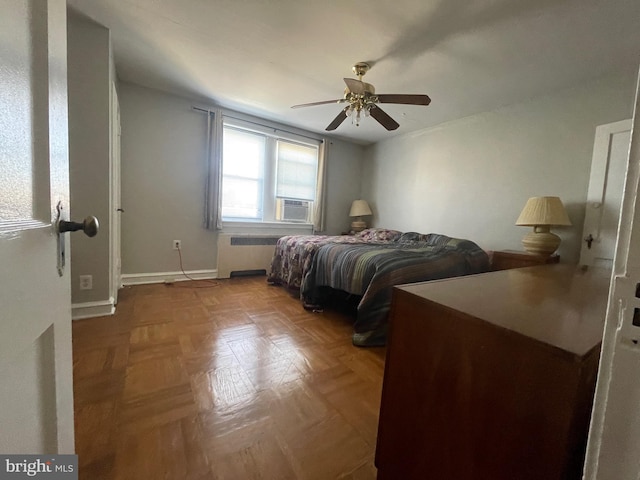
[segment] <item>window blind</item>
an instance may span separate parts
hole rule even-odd
[[[300,200],[314,201],[316,194],[316,183],[318,167],[318,148],[314,146],[303,145],[279,140],[277,143],[277,164],[276,187],[276,196],[280,198],[286,198]]]

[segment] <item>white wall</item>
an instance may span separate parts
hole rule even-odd
[[[69,10],[68,15],[68,82],[69,118],[70,209],[71,219],[80,222],[88,215],[95,215],[101,224],[97,237],[90,238],[79,232],[70,234],[70,267],[73,305],[91,302],[109,302],[109,266],[109,214],[110,122],[110,88],[113,72],[109,30],[96,23]],[[93,275],[93,290],[79,290],[79,275]]]
[[[520,241],[529,227],[515,227],[514,223],[526,201],[531,196],[554,195],[561,196],[574,226],[553,229],[564,239],[559,251],[563,262],[578,262],[595,126],[631,117],[635,78],[630,77],[610,77],[517,104],[391,139],[368,147],[365,152],[363,196],[371,202],[375,225],[406,231],[433,232],[471,239],[486,249],[522,249]]]
[[[202,228],[205,176],[206,116],[191,109],[192,105],[199,102],[128,83],[119,83],[122,131],[122,205],[125,211],[122,217],[122,272],[129,275],[179,271],[177,252],[172,249],[172,240],[181,239],[185,270],[211,270],[217,267],[217,234]],[[339,141],[331,141],[327,169],[327,233],[339,233],[347,229],[350,221],[348,212],[352,200],[359,197],[363,151],[361,146]]]

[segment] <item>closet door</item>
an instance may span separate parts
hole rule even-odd
[[[580,263],[584,265],[612,267],[618,230],[618,226],[629,153],[631,124],[631,119],[604,125],[596,128],[589,187],[588,191]]]

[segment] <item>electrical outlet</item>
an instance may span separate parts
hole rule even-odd
[[[173,240],[173,249],[176,250],[180,250],[181,246],[181,240]]]
[[[80,275],[79,278],[79,289],[82,290],[91,290],[92,288],[92,275]]]

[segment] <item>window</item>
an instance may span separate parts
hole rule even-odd
[[[241,222],[285,222],[312,223],[313,204],[316,199],[316,192],[318,169],[319,141],[291,135],[284,136],[274,134],[273,130],[236,120],[225,118],[223,126],[222,175],[222,217],[224,221]]]
[[[223,218],[232,218],[257,220],[262,219],[263,215],[264,168],[266,148],[266,137],[225,126],[223,136],[223,193],[222,212]]]

